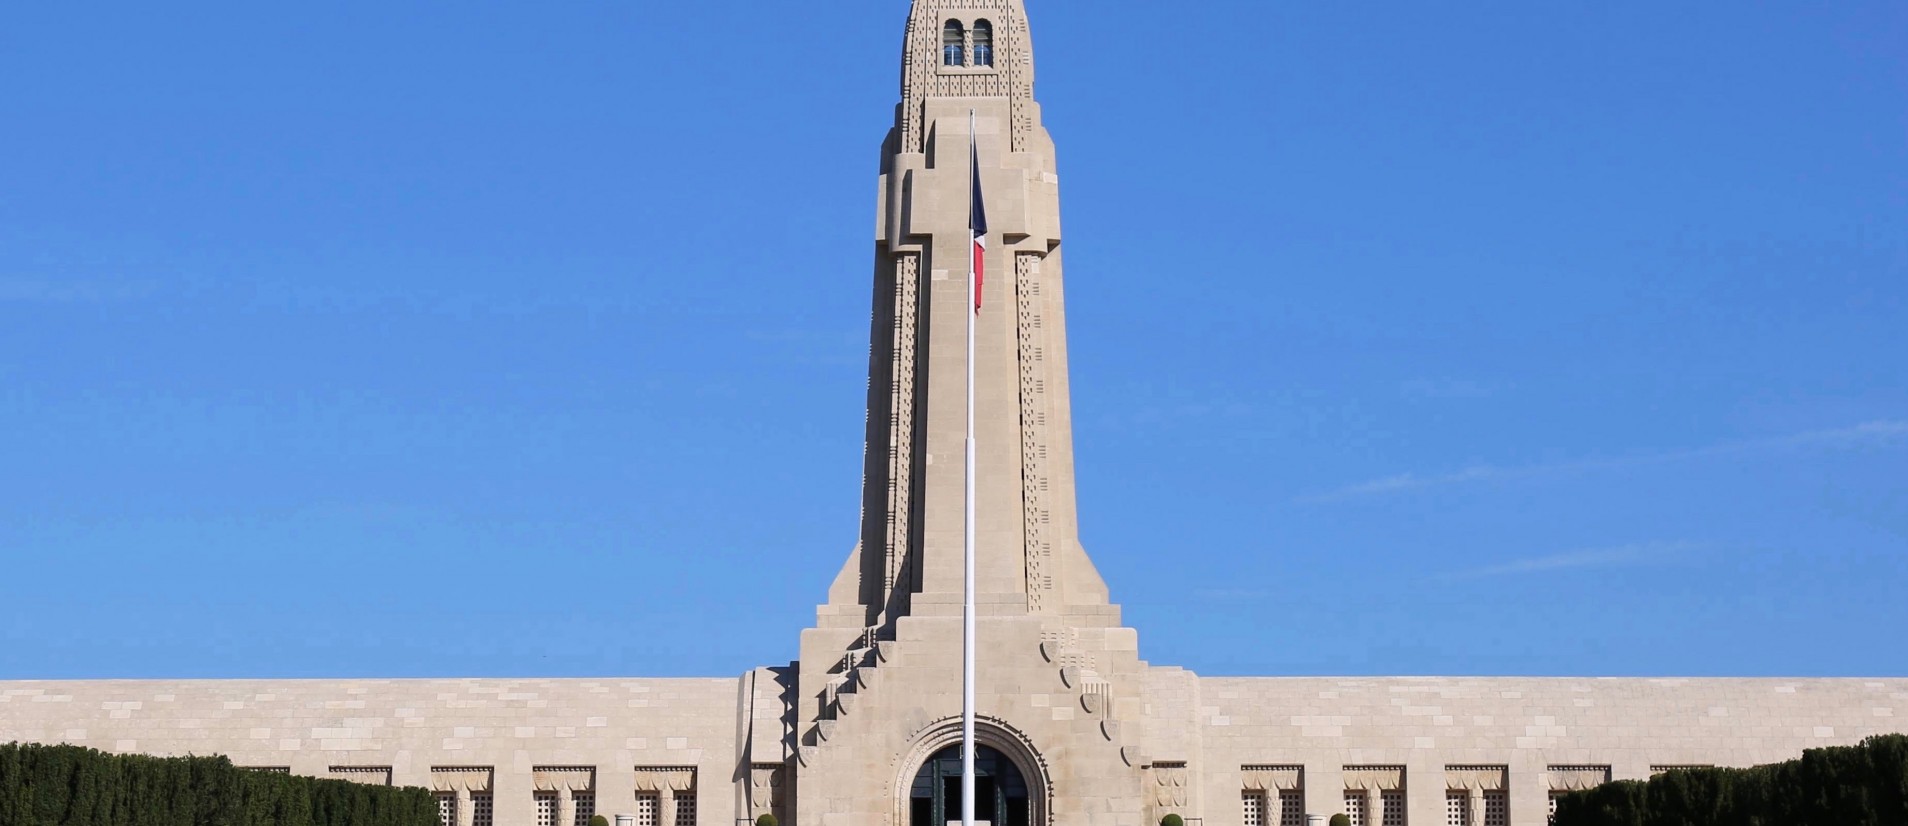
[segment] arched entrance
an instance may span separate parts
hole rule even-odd
[[[999,826],[1031,826],[1031,794],[1025,778],[1018,767],[1002,753],[986,745],[978,745],[976,755],[976,781],[975,820]],[[953,745],[940,750],[927,760],[916,774],[909,793],[908,826],[944,826],[950,821],[960,821],[963,770],[960,745]]]

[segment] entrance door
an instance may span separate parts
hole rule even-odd
[[[980,746],[976,754],[976,820],[1000,826],[1029,826],[1028,788],[1017,766],[993,748]],[[960,819],[962,768],[960,748],[957,744],[938,752],[923,765],[912,786],[910,797],[910,826],[945,826]]]

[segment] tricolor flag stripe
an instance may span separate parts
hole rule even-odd
[[[973,299],[975,312],[980,311],[985,274],[985,250],[988,231],[978,161],[977,140],[970,134],[971,192],[970,229],[972,237]]]

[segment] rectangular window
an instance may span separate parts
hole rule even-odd
[[[659,795],[652,792],[640,792],[636,794],[634,816],[636,826],[658,826],[659,812]]]
[[[439,814],[442,826],[457,826],[458,807],[456,793],[438,793],[437,798]]]
[[[1380,793],[1380,800],[1382,809],[1381,818],[1381,826],[1406,826],[1406,807],[1405,794],[1403,790],[1385,790]]]
[[[1284,790],[1279,792],[1281,807],[1281,814],[1279,826],[1306,826],[1303,792],[1299,790]]]
[[[1255,791],[1244,791],[1242,798],[1242,815],[1241,822],[1242,826],[1264,826],[1264,811],[1265,797],[1262,793]]]
[[[555,792],[539,792],[535,794],[536,820],[537,826],[557,826],[559,798]]]
[[[1447,826],[1470,826],[1470,800],[1468,792],[1464,790],[1448,790],[1446,799],[1447,817]]]
[[[1508,792],[1500,790],[1483,792],[1484,820],[1484,826],[1509,826],[1509,817]]]
[[[696,826],[697,821],[696,800],[694,790],[674,792],[673,800],[676,808],[674,826]]]
[[[494,826],[494,811],[493,796],[487,793],[471,795],[472,809],[472,826]]]
[[[1344,795],[1344,803],[1345,813],[1349,819],[1352,826],[1368,826],[1369,820],[1367,815],[1368,795],[1364,790],[1347,790]]]
[[[590,818],[597,814],[595,805],[596,799],[594,792],[578,792],[573,794],[573,802],[575,807],[574,826],[588,826]]]
[[[1549,793],[1548,808],[1548,822],[1554,824],[1557,814],[1560,800],[1567,792],[1553,790]]]

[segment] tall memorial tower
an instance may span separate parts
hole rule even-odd
[[[901,100],[881,153],[875,244],[865,476],[859,543],[834,583],[816,626],[804,634],[799,672],[796,783],[799,824],[944,822],[959,794],[939,780],[937,756],[957,740],[961,702],[961,616],[963,592],[970,175],[971,137],[988,217],[984,295],[975,330],[976,588],[979,621],[978,696],[983,763],[996,771],[978,782],[981,821],[1139,823],[1139,758],[1121,724],[1140,715],[1137,644],[1078,539],[1065,330],[1063,249],[1056,156],[1035,98],[1032,40],[1022,0],[914,0],[902,50]]]

